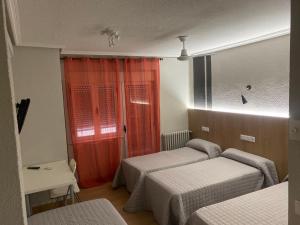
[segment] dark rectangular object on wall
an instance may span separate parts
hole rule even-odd
[[[21,102],[16,104],[17,112],[17,118],[18,128],[19,134],[21,131],[23,126],[27,113],[30,103],[30,99],[28,98],[26,99],[22,99]]]
[[[206,56],[206,88],[207,92],[206,90],[207,97],[206,95],[207,104],[207,108],[210,109],[212,108],[212,77],[211,56]]]
[[[194,107],[199,108],[205,108],[206,104],[205,87],[205,57],[203,56],[199,57],[197,57],[193,58],[193,62],[194,80]]]

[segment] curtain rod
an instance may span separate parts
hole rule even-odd
[[[163,60],[163,58],[161,57],[150,57],[134,56],[123,56],[107,55],[85,55],[69,54],[60,54],[60,58],[62,59],[67,58],[96,58],[94,59],[99,58],[115,58],[119,59],[134,58],[140,59],[145,58],[158,58],[159,60]]]

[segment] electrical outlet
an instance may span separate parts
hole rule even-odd
[[[254,136],[250,136],[241,134],[240,137],[241,140],[249,142],[255,143],[255,141],[256,141]]]
[[[300,201],[299,200],[295,200],[295,214],[300,216]]]
[[[203,132],[209,132],[210,130],[210,128],[208,127],[202,126],[201,129]]]

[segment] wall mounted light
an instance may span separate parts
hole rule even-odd
[[[245,99],[244,95],[241,95],[242,102],[243,104],[247,104],[248,102],[246,98]]]
[[[246,88],[246,90],[250,91],[252,88],[252,86],[251,85],[247,85]]]
[[[242,92],[241,95],[242,104],[247,104],[248,102],[246,98],[243,94]],[[252,86],[248,84],[246,87],[246,90],[249,91],[252,89]]]

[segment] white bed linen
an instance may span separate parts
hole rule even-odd
[[[152,172],[161,170],[180,166],[203,161],[216,156],[220,155],[221,151],[220,147],[213,143],[201,140],[201,142],[205,148],[203,151],[197,150],[187,147],[185,147],[169,151],[165,151],[157,153],[141,156],[126,159],[122,160],[121,164],[115,176],[113,183],[114,188],[126,183],[127,190],[132,193],[131,194],[129,199],[125,205],[124,210],[128,212],[135,212],[137,208],[145,208],[144,189],[144,178],[147,174]]]
[[[273,162],[267,159],[250,154],[245,154],[238,150],[231,149],[226,156],[235,155],[234,160],[223,157],[216,158],[199,163],[190,164],[185,166],[155,172],[147,175],[145,181],[146,209],[153,211],[154,216],[160,225],[181,225],[185,224],[189,216],[198,209],[205,206],[213,204],[251,192],[258,190],[265,186],[278,183],[278,179],[275,166]],[[141,210],[141,208],[135,208],[136,211]],[[275,176],[265,176],[271,174]],[[270,172],[271,170],[276,172]]]
[[[95,200],[84,202],[59,208],[41,213],[34,215],[28,218],[28,225],[125,225],[127,224],[124,220],[108,200],[104,199]]]
[[[167,151],[141,156],[129,158],[122,160],[121,165],[113,182],[113,187],[121,186],[120,185],[125,183],[129,192],[132,192],[134,188],[138,182],[141,176],[147,173],[173,167],[201,161],[209,159],[206,153],[187,147],[183,147],[175,150]]]
[[[223,202],[213,205],[205,207],[193,213],[188,221],[187,225],[288,225],[288,182],[283,183],[255,192],[242,196]]]
[[[169,151],[164,151],[146,155],[123,159],[116,173],[112,184],[113,188],[115,188],[121,185],[126,185],[129,192],[133,192],[136,185],[141,179],[142,175],[146,173],[174,167],[218,157],[222,153],[220,146],[216,144],[199,138],[195,138],[187,142],[185,147],[180,148]]]

